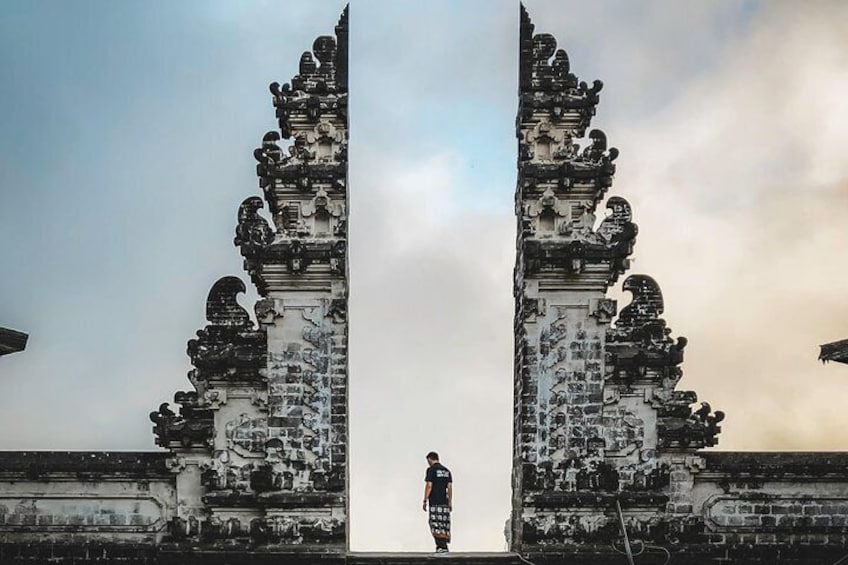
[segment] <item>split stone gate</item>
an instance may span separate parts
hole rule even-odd
[[[669,552],[675,563],[828,563],[848,552],[848,453],[712,453],[724,415],[689,391],[678,390],[686,339],[673,336],[662,318],[663,300],[659,285],[649,275],[627,274],[638,231],[626,198],[610,194],[618,150],[608,146],[606,134],[591,127],[602,88],[601,81],[582,82],[570,72],[568,56],[550,35],[537,33],[523,6],[520,15],[516,266],[514,274],[515,334],[513,492],[509,554],[450,557],[476,563],[517,562],[516,552],[535,563],[624,563],[619,542],[625,530],[637,548]],[[0,452],[0,562],[266,563],[359,562],[404,563],[421,559],[410,555],[372,556],[348,553],[348,331],[347,306],[348,12],[346,8],[332,36],[320,36],[300,60],[298,73],[287,84],[270,84],[278,128],[265,134],[255,153],[259,192],[246,198],[238,210],[235,240],[248,275],[262,297],[255,305],[257,326],[235,298],[247,288],[241,278],[229,276],[215,282],[207,298],[207,323],[188,344],[190,386],[150,415],[160,452]],[[622,278],[633,299],[621,308],[606,293]],[[596,214],[602,202],[608,214]]]

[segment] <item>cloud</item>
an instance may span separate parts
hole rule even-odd
[[[461,160],[447,154],[433,154],[411,163],[382,164],[380,152],[361,156],[350,175],[360,179],[360,171],[380,171],[360,186],[351,218],[351,425],[352,537],[354,549],[429,550],[425,514],[419,510],[423,490],[424,454],[435,448],[457,477],[457,506],[453,525],[459,533],[455,549],[503,548],[502,528],[508,514],[511,437],[511,326],[502,323],[512,312],[510,279],[502,276],[511,269],[514,247],[511,215],[470,212],[457,207]]]
[[[153,449],[147,412],[188,384],[185,343],[202,324],[206,292],[217,277],[241,273],[241,260],[231,242],[238,202],[257,192],[251,155],[262,134],[276,125],[265,85],[292,76],[301,52],[334,25],[342,4],[257,2],[174,11],[164,18],[104,9],[95,34],[44,22],[38,13],[13,14],[15,33],[0,33],[2,69],[13,79],[0,95],[11,112],[1,135],[0,249],[6,266],[0,285],[2,322],[33,334],[28,351],[1,360],[0,448]],[[846,413],[834,399],[844,394],[848,368],[816,364],[817,344],[846,337],[845,281],[847,145],[845,4],[833,2],[800,7],[795,3],[560,2],[526,1],[538,28],[556,35],[581,79],[606,82],[595,122],[621,150],[614,193],[630,199],[640,229],[633,270],[655,276],[665,291],[666,318],[676,334],[690,337],[683,385],[728,414],[721,440],[724,449],[846,449]],[[437,449],[457,476],[456,549],[501,550],[509,501],[512,401],[512,279],[517,13],[515,2],[356,2],[352,5],[350,390],[353,549],[429,549],[430,542],[420,502],[426,451]]]
[[[734,40],[725,63],[681,86],[679,97],[648,120],[636,120],[615,138],[623,149],[616,190],[632,200],[640,229],[634,270],[655,275],[666,292],[666,317],[676,331],[691,338],[682,384],[728,413],[720,443],[724,449],[847,449],[848,436],[833,431],[848,424],[848,419],[826,401],[845,390],[843,368],[816,364],[817,344],[842,338],[848,332],[843,292],[848,269],[839,259],[848,243],[846,192],[848,168],[839,151],[848,143],[848,102],[834,94],[846,89],[848,43],[835,23],[848,14],[844,5],[820,5],[818,10],[799,10],[792,4],[773,4],[753,21],[747,34]]]

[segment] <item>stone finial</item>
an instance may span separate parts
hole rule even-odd
[[[595,111],[595,107],[599,100],[598,94],[604,85],[596,79],[591,86],[578,80],[576,76],[570,72],[570,63],[567,53],[562,49],[557,49],[557,40],[551,34],[534,34],[535,27],[523,5],[520,6],[519,67],[520,119],[530,119],[535,113],[544,112],[554,123],[563,120],[569,121],[577,134],[582,135]]]
[[[623,284],[623,290],[631,292],[633,298],[630,304],[623,308],[616,323],[616,328],[620,330],[633,330],[643,328],[649,324],[659,323],[665,328],[665,323],[660,317],[664,309],[664,304],[661,290],[657,282],[651,277],[647,275],[634,275],[627,276]]]
[[[584,160],[592,162],[613,162],[618,157],[619,153],[618,148],[608,148],[607,143],[607,136],[601,129],[592,129],[588,136],[592,143],[583,150],[582,156]]]
[[[664,307],[662,292],[657,282],[650,276],[637,274],[626,277],[622,288],[633,295],[632,301],[622,309],[613,327],[609,328],[607,336],[611,366],[616,371],[626,371],[631,378],[635,375],[644,375],[649,368],[659,371],[665,376],[668,368],[674,368],[683,361],[683,352],[687,342],[686,337],[679,337],[676,342],[670,336],[671,331],[661,317]],[[674,373],[679,380],[679,369],[674,369]]]
[[[242,256],[252,258],[260,254],[265,247],[273,242],[275,234],[267,221],[259,215],[258,210],[264,208],[264,201],[259,197],[253,196],[244,200],[238,210],[238,223],[235,232],[234,244],[240,248]]]
[[[208,295],[206,307],[206,314],[209,324],[197,332],[197,338],[189,341],[187,345],[187,352],[195,368],[193,379],[198,382],[210,379],[240,379],[251,380],[262,379],[258,372],[264,365],[266,350],[266,337],[263,329],[257,330],[247,312],[237,301],[237,295],[246,291],[244,283],[238,277],[228,276],[220,279],[214,284]]]
[[[348,65],[348,18],[349,8],[346,6],[335,29],[336,36],[320,36],[314,41],[312,50],[303,53],[300,60],[299,72],[287,83],[272,82],[269,87],[272,95],[282,137],[287,139],[293,134],[293,121],[300,121],[304,118],[311,122],[317,121],[321,115],[328,112],[335,113],[346,122],[347,115]]]

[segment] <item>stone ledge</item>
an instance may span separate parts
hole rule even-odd
[[[705,473],[719,473],[731,475],[745,475],[766,478],[779,478],[788,476],[799,477],[815,477],[844,480],[848,478],[848,452],[732,452],[707,451],[697,454],[705,459],[706,463]]]
[[[100,479],[117,478],[172,478],[172,473],[166,468],[166,461],[171,455],[163,452],[79,451],[0,451],[0,477],[34,480],[53,475],[65,475],[80,476],[101,475]]]
[[[445,561],[456,565],[529,565],[591,565],[614,565],[627,562],[625,556],[608,547],[593,546],[559,551],[531,552],[521,556],[515,553],[467,552],[453,552],[448,554],[375,552],[326,553],[289,551],[279,552],[256,549],[252,551],[205,551],[190,547],[165,549],[151,545],[129,544],[12,544],[0,542],[0,563],[29,564],[50,562],[67,565],[88,563],[138,565],[432,565]],[[746,545],[720,549],[704,546],[692,546],[682,550],[671,549],[671,563],[678,565],[717,565],[729,563],[736,565],[773,565],[777,563],[789,565],[830,565],[848,553],[846,548],[800,546],[765,546]],[[666,561],[665,552],[654,549],[640,554],[637,558],[640,564],[660,564]]]

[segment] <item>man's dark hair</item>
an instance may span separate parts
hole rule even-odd
[[[439,461],[439,454],[434,451],[432,451],[427,454],[426,458],[435,461]]]

